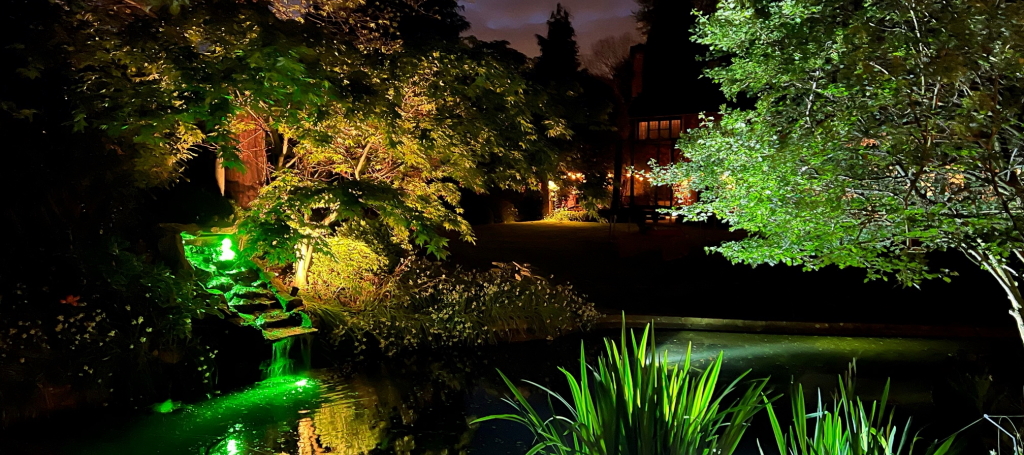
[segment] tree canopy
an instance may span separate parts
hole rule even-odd
[[[530,73],[531,80],[544,90],[548,114],[564,120],[570,135],[552,137],[548,142],[558,153],[555,165],[542,170],[544,180],[556,181],[559,188],[576,193],[580,206],[595,217],[600,206],[607,205],[609,180],[607,172],[611,164],[612,146],[617,136],[611,125],[614,95],[610,85],[585,69],[581,69],[581,62],[570,11],[558,4],[548,20],[546,36],[536,35],[541,52]]]
[[[504,46],[458,37],[468,27],[454,0],[320,0],[304,2],[210,0],[180,1],[69,0],[42,6],[19,5],[8,17],[14,22],[41,14],[24,36],[43,35],[41,40],[20,42],[6,50],[18,71],[4,76],[19,81],[46,76],[61,79],[50,86],[61,109],[35,108],[33,99],[5,89],[1,102],[7,116],[21,123],[32,123],[30,117],[59,116],[52,128],[69,138],[52,152],[64,157],[71,149],[92,159],[106,158],[114,163],[99,170],[121,169],[117,187],[133,186],[143,190],[176,185],[187,162],[203,150],[213,150],[228,167],[239,168],[238,134],[253,129],[277,139],[266,191],[243,215],[242,227],[253,240],[246,243],[251,252],[283,263],[295,258],[297,244],[317,245],[316,239],[353,219],[385,226],[391,242],[423,246],[442,257],[447,240],[440,231],[454,230],[471,239],[470,227],[460,216],[458,188],[480,191],[496,187],[518,187],[535,182],[537,167],[549,166],[556,155],[547,138],[568,135],[566,122],[545,108],[544,93],[525,77],[525,62]]]
[[[1024,255],[1024,186],[1020,180],[1024,83],[1024,7],[1018,2],[998,0],[899,1],[895,0],[852,2],[825,0],[725,0],[716,12],[699,17],[697,41],[711,47],[711,58],[728,58],[730,63],[707,71],[731,99],[744,94],[758,98],[756,109],[730,111],[718,122],[684,136],[678,146],[691,161],[658,170],[656,177],[663,182],[683,183],[701,192],[700,204],[676,210],[695,219],[715,216],[751,234],[744,239],[714,248],[735,262],[801,264],[812,269],[829,265],[863,267],[871,278],[894,276],[907,285],[938,276],[948,280],[954,271],[929,269],[926,252],[959,250],[995,277],[1012,301],[1012,314],[1024,338],[1024,311],[1017,278]]]

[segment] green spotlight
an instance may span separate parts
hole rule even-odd
[[[228,455],[236,455],[239,453],[237,440],[231,439],[227,441],[226,447]]]
[[[301,387],[307,385],[308,381],[307,379],[303,379],[296,382],[295,383],[296,386]]]
[[[229,261],[234,259],[236,255],[232,248],[232,242],[230,238],[224,238],[221,243],[221,253],[218,260],[225,261]]]

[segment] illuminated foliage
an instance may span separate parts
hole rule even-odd
[[[387,260],[375,251],[364,241],[341,235],[336,235],[326,238],[327,249],[310,267],[308,284],[304,293],[319,301],[332,301],[341,293],[359,294],[372,291],[369,287],[373,287],[371,276],[386,271]]]
[[[720,352],[701,373],[691,362],[691,345],[680,362],[670,362],[667,351],[657,352],[651,326],[647,326],[640,337],[633,331],[627,336],[624,324],[619,343],[605,338],[605,352],[595,365],[588,365],[584,348],[581,343],[578,377],[566,368],[558,368],[566,379],[572,395],[565,397],[539,385],[549,396],[552,417],[542,417],[514,383],[498,370],[513,396],[504,399],[517,413],[492,415],[477,419],[473,423],[498,419],[516,422],[527,427],[536,438],[528,453],[557,455],[578,454],[588,455],[693,454],[733,454],[754,416],[771,400],[764,393],[768,379],[751,380],[744,390],[740,381],[748,374],[749,369],[724,387],[719,383],[724,357]],[[552,404],[557,400],[568,408],[569,414],[561,414]]]
[[[732,63],[708,71],[730,98],[743,94],[758,97],[756,110],[729,112],[717,125],[688,134],[678,145],[692,161],[661,170],[658,176],[665,183],[684,181],[702,192],[700,204],[678,210],[698,220],[713,215],[751,234],[743,240],[725,244],[715,249],[737,262],[802,264],[814,270],[831,264],[866,268],[870,279],[895,275],[905,285],[936,277],[948,278],[953,272],[927,268],[925,252],[959,250],[995,277],[1011,299],[1013,315],[1024,338],[1024,307],[1016,276],[1024,251],[1024,187],[1019,180],[1024,59],[1020,51],[1024,43],[1024,10],[1020,3],[999,1],[881,2],[840,2],[823,0],[743,1],[722,1],[717,12],[700,18],[698,40],[712,48],[713,56],[729,56]]]
[[[438,257],[444,257],[447,239],[437,233],[451,230],[470,240],[472,232],[459,207],[460,188],[475,191],[522,186],[534,181],[534,169],[554,159],[546,138],[565,135],[565,123],[538,110],[540,94],[510,66],[500,52],[475,42],[437,42],[430,50],[397,48],[364,67],[370,86],[364,99],[326,105],[327,117],[294,123],[271,122],[290,146],[281,152],[272,182],[243,218],[242,228],[251,240],[246,249],[280,266],[293,262],[295,281],[301,287],[306,286],[309,267],[326,251],[323,240],[354,222],[378,225],[389,233],[386,238],[362,238],[375,248],[393,251],[392,245],[410,250],[420,247]]]
[[[509,63],[509,48],[457,37],[466,26],[454,0],[328,0],[305,2],[210,0],[62,0],[47,2],[18,0],[8,6],[0,21],[15,39],[0,49],[5,64],[0,70],[0,126],[14,142],[2,183],[5,194],[20,194],[0,208],[3,224],[16,232],[19,261],[7,261],[2,271],[4,297],[28,278],[36,289],[21,300],[4,299],[1,310],[6,321],[38,320],[56,334],[58,312],[70,317],[101,308],[125,317],[114,339],[89,338],[120,353],[105,358],[143,361],[109,365],[111,371],[136,372],[136,363],[178,362],[184,354],[172,346],[189,335],[193,318],[216,313],[221,291],[229,301],[236,283],[224,277],[197,272],[199,283],[189,281],[176,259],[152,228],[167,215],[149,193],[180,181],[183,166],[200,150],[214,150],[228,167],[239,167],[234,136],[257,125],[278,141],[271,153],[272,181],[243,222],[244,232],[227,252],[213,247],[209,265],[221,257],[239,267],[254,254],[272,264],[311,263],[314,251],[357,226],[375,224],[374,235],[359,239],[390,255],[420,247],[441,257],[447,240],[437,232],[450,229],[469,237],[469,227],[458,215],[458,189],[525,185],[531,181],[535,167],[553,157],[544,138],[566,134],[564,122],[545,113],[541,95],[521,77],[522,63]],[[17,381],[28,384],[53,362],[34,363],[29,355]],[[113,261],[107,251],[94,252],[114,235],[123,235],[129,247],[121,247]],[[37,272],[57,267],[66,275],[55,279]],[[31,344],[17,343],[10,350],[35,349]],[[64,374],[82,367],[73,358]],[[106,276],[108,263],[122,267]],[[45,376],[58,384],[62,375]]]
[[[118,154],[138,187],[166,186],[178,180],[182,165],[202,147],[216,151],[229,167],[239,166],[235,149],[236,135],[257,126],[272,135],[279,147],[271,152],[272,184],[245,223],[248,253],[266,255],[273,263],[298,262],[296,276],[301,284],[315,252],[323,245],[316,238],[357,217],[386,225],[398,244],[422,247],[442,257],[445,240],[435,233],[451,229],[469,239],[471,229],[458,215],[459,189],[518,188],[533,182],[536,167],[549,165],[554,157],[546,138],[567,135],[565,122],[545,112],[543,94],[520,76],[522,62],[515,62],[507,48],[457,37],[468,26],[453,0],[390,0],[377,2],[322,0],[293,5],[289,2],[209,0],[191,2],[74,0],[52,7],[58,19],[55,48],[68,56],[62,64],[70,80],[73,130],[100,137],[106,153]],[[283,239],[276,246],[260,240],[273,235]],[[9,112],[20,107],[7,102]]]
[[[444,346],[479,345],[523,337],[551,338],[589,327],[600,314],[570,286],[557,285],[517,264],[500,264],[487,271],[446,269],[439,264],[421,260],[412,260],[401,264],[393,274],[380,274],[365,278],[363,283],[337,289],[331,300],[307,301],[307,309],[319,319],[324,332],[336,343],[354,341],[357,349],[378,348],[388,355],[409,349]]]

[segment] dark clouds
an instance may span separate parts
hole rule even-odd
[[[539,52],[535,35],[546,33],[546,22],[558,2],[570,11],[581,54],[589,53],[591,43],[604,37],[618,35],[636,30],[636,24],[631,12],[637,8],[635,0],[460,0],[459,3],[465,7],[464,14],[473,26],[467,33],[484,40],[505,40],[510,42],[512,47],[530,56],[536,56]]]

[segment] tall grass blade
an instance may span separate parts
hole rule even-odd
[[[667,354],[657,355],[654,336],[649,324],[638,338],[635,333],[628,334],[624,324],[619,341],[605,340],[605,354],[599,358],[595,366],[588,365],[581,345],[579,377],[562,368],[571,396],[566,398],[545,387],[529,383],[549,394],[549,406],[559,401],[570,413],[543,420],[510,381],[501,375],[514,396],[507,400],[519,413],[518,417],[506,414],[478,419],[474,422],[498,419],[509,420],[529,427],[537,439],[529,454],[634,455],[680,455],[711,454],[730,455],[735,451],[752,417],[772,402],[764,395],[767,379],[754,380],[740,393],[737,388],[745,373],[724,387],[719,386],[723,361],[721,352],[703,372],[698,373],[692,363],[692,345],[679,365],[669,362]],[[777,432],[782,428],[772,412]]]

